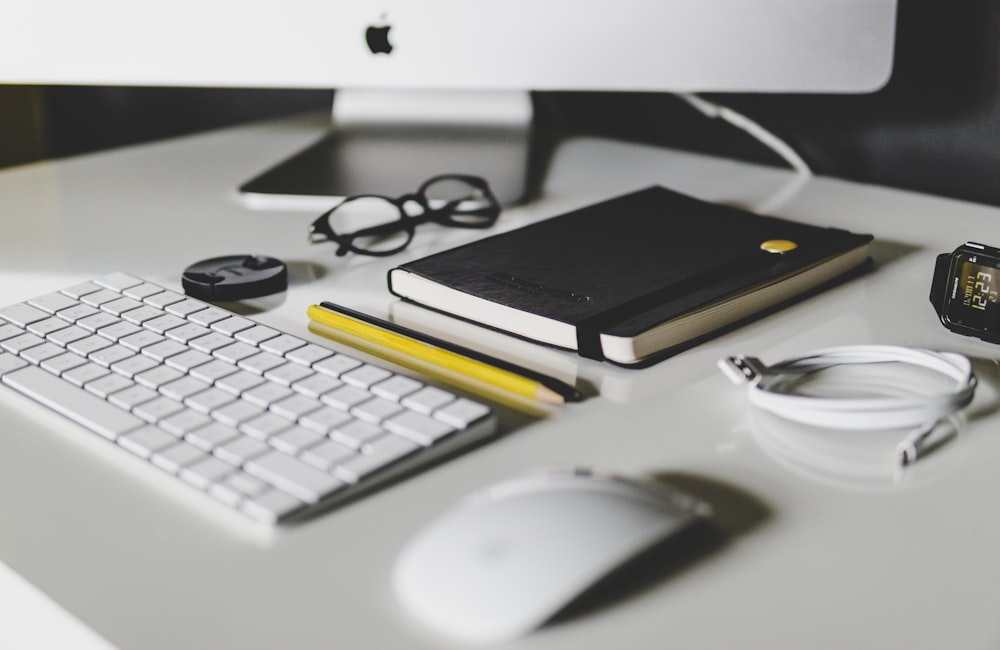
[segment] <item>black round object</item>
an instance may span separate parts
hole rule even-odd
[[[183,272],[182,285],[186,294],[199,299],[210,301],[234,301],[259,297],[283,291],[287,288],[287,266],[276,258],[257,255],[235,255],[204,260],[191,265]]]

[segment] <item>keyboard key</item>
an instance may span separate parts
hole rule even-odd
[[[279,336],[281,333],[277,330],[260,325],[255,325],[252,327],[238,332],[235,336],[236,340],[256,346],[264,341]]]
[[[172,435],[154,426],[148,425],[136,431],[123,436],[117,440],[118,444],[135,455],[148,459],[155,453],[174,445],[177,441]]]
[[[189,376],[186,376],[174,381],[163,385],[159,388],[160,392],[167,396],[180,401],[184,401],[188,398],[208,389],[210,385],[202,381]]]
[[[167,331],[187,324],[187,321],[180,317],[170,314],[166,314],[143,323],[146,328],[158,334],[164,335]]]
[[[121,345],[112,345],[87,355],[90,360],[102,366],[110,368],[114,364],[135,356],[135,352]]]
[[[189,371],[192,376],[207,382],[212,383],[219,379],[240,371],[235,365],[219,360],[211,360],[205,363],[193,366]]]
[[[79,320],[93,315],[99,313],[99,310],[91,306],[78,303],[73,306],[58,312],[56,316],[70,322],[75,322]]]
[[[433,413],[433,417],[443,421],[457,428],[465,428],[482,419],[488,416],[491,411],[486,405],[464,398],[459,398]]]
[[[386,431],[375,424],[351,418],[346,418],[343,422],[332,429],[329,435],[334,440],[356,450],[360,450],[369,443],[386,435]]]
[[[40,364],[42,368],[57,375],[61,375],[66,372],[75,369],[88,363],[86,359],[72,353],[64,352],[58,356],[45,360]]]
[[[242,394],[257,386],[261,385],[265,383],[265,379],[261,376],[242,370],[236,372],[216,380],[215,385],[221,389],[236,395]]]
[[[205,452],[190,444],[182,441],[155,452],[151,456],[151,462],[158,467],[173,474],[180,472],[185,466],[210,458]]]
[[[91,281],[88,281],[62,290],[62,293],[78,300],[85,295],[102,290],[101,286]]]
[[[409,395],[402,399],[402,404],[407,407],[425,414],[429,414],[447,404],[455,399],[455,395],[441,389],[431,386],[427,386],[419,391]]]
[[[127,297],[119,297],[119,298],[102,304],[101,309],[106,312],[118,316],[126,312],[143,306],[143,302]]]
[[[333,356],[322,360],[313,364],[314,369],[323,373],[339,378],[341,374],[354,368],[361,365],[362,362],[347,355],[341,354],[337,354]]]
[[[184,409],[172,415],[159,422],[159,426],[170,433],[179,437],[183,437],[212,423],[212,419],[207,415],[188,409]]]
[[[222,360],[235,364],[244,359],[258,354],[260,350],[254,346],[246,343],[238,342],[219,348],[213,351],[213,355]]]
[[[155,308],[163,309],[172,304],[184,301],[186,299],[184,295],[169,291],[160,291],[147,296],[142,299],[144,303]]]
[[[259,415],[245,421],[240,424],[240,431],[252,437],[260,440],[264,440],[291,427],[293,423],[289,420],[274,413],[269,411],[264,411]]]
[[[196,324],[208,327],[219,321],[229,318],[232,314],[225,310],[215,307],[209,307],[205,309],[192,312],[187,319]]]
[[[85,356],[111,346],[113,343],[106,338],[96,335],[92,335],[85,338],[74,341],[68,344],[67,348],[71,351],[81,355]]]
[[[121,322],[117,317],[109,313],[105,313],[101,312],[78,320],[75,324],[95,334],[99,329]]]
[[[368,422],[377,424],[388,418],[400,413],[404,411],[404,407],[394,401],[375,396],[350,409],[351,414],[356,416]]]
[[[344,487],[344,483],[336,478],[317,469],[299,460],[277,451],[271,451],[247,462],[244,467],[245,471],[308,503],[315,503],[325,496]]]
[[[163,396],[159,396],[139,404],[133,408],[133,413],[151,423],[158,423],[166,418],[170,416],[185,411],[184,406],[179,402]]]
[[[195,312],[208,308],[207,304],[189,298],[185,298],[180,301],[172,303],[166,307],[166,311],[173,314],[184,317]]]
[[[86,383],[84,387],[86,390],[103,399],[107,399],[111,394],[131,387],[135,385],[133,381],[126,377],[115,373],[110,373]]]
[[[391,371],[368,364],[364,364],[360,366],[342,374],[339,378],[346,383],[357,387],[367,389],[377,383],[385,380],[392,376]]]
[[[282,334],[276,337],[267,339],[261,342],[259,348],[264,351],[279,355],[284,356],[289,352],[298,348],[304,347],[307,343],[303,340],[286,334]]]
[[[216,321],[211,324],[211,329],[230,335],[234,335],[238,332],[248,329],[254,326],[254,322],[248,319],[230,314],[227,319]]]
[[[39,321],[37,321],[27,326],[27,331],[43,338],[54,332],[68,327],[69,323],[56,317],[52,317]]]
[[[345,385],[335,390],[325,394],[321,397],[321,401],[329,405],[342,410],[348,410],[352,407],[365,401],[372,398],[372,395],[368,392],[359,388]]]
[[[0,309],[0,318],[18,326],[23,328],[32,323],[43,320],[49,317],[49,313],[43,310],[26,303],[19,303],[14,305]]]
[[[206,489],[216,482],[235,472],[233,466],[215,457],[207,456],[185,466],[180,471],[180,478],[200,489]]]
[[[30,304],[51,314],[55,314],[57,312],[68,308],[78,304],[76,300],[62,293],[55,292],[28,301]]]
[[[0,347],[10,353],[17,354],[25,350],[43,343],[44,339],[33,334],[26,333],[0,342]]]
[[[123,292],[124,295],[143,301],[152,296],[164,292],[162,288],[152,284],[143,282],[143,283],[132,287],[126,288]]]
[[[269,448],[267,444],[261,441],[245,436],[240,436],[214,449],[214,455],[230,463],[235,466],[241,466],[251,459],[268,452]]]
[[[209,388],[191,395],[184,399],[184,403],[194,409],[204,413],[209,413],[218,409],[224,405],[234,401],[234,396],[217,388]]]
[[[331,440],[327,440],[303,452],[301,457],[303,461],[315,467],[324,471],[328,471],[337,465],[346,462],[358,454],[356,451],[347,446]]]
[[[207,425],[194,429],[185,435],[185,439],[207,452],[211,452],[216,448],[239,437],[239,432],[235,429],[217,422],[211,422]],[[162,426],[167,426],[167,422],[164,422]]]
[[[321,408],[304,415],[300,418],[299,423],[307,428],[324,434],[332,431],[335,427],[354,420],[345,410],[327,406]]]
[[[396,375],[386,380],[373,385],[371,389],[373,393],[382,397],[396,401],[400,401],[404,397],[422,388],[425,385],[421,382],[406,376],[400,375]]]
[[[265,378],[285,386],[290,386],[295,383],[315,374],[315,372],[308,367],[292,363],[287,363],[264,373]]]
[[[294,382],[291,386],[292,389],[305,395],[316,398],[343,385],[341,381],[330,376],[317,373],[314,373],[305,378]]]
[[[166,336],[176,341],[186,343],[210,333],[211,331],[206,327],[192,323],[187,323],[183,325],[166,331]]]
[[[405,457],[418,451],[421,447],[414,442],[395,436],[387,435],[366,445],[363,453],[357,454],[346,461],[336,466],[334,472],[337,476],[350,483],[356,483],[375,472]]]
[[[242,369],[262,375],[268,371],[278,367],[286,363],[283,357],[266,352],[262,352],[258,354],[241,360],[237,365]]]
[[[101,288],[100,290],[86,294],[80,297],[81,302],[82,302],[93,307],[99,307],[104,304],[121,298],[120,293]]]
[[[39,365],[43,362],[51,358],[61,355],[65,353],[64,349],[52,343],[43,343],[40,345],[32,347],[24,351],[21,355],[21,357],[32,364]]]
[[[119,292],[143,283],[140,279],[128,274],[120,272],[115,272],[95,279],[94,283],[100,286]]]
[[[159,395],[156,391],[147,387],[136,384],[122,390],[111,393],[106,397],[110,402],[124,409],[131,410],[139,405],[154,399]]]
[[[140,327],[132,323],[125,321],[119,321],[116,323],[97,330],[97,334],[116,342],[125,337],[142,331]]]
[[[322,407],[322,403],[312,398],[299,394],[294,394],[270,405],[270,410],[280,416],[296,421],[300,418]]]
[[[110,374],[110,371],[96,364],[88,362],[80,366],[67,371],[62,374],[63,379],[79,387],[103,376]]]
[[[122,313],[121,317],[130,322],[137,324],[141,324],[149,320],[152,320],[163,315],[163,311],[147,305]]]
[[[150,357],[138,355],[135,355],[110,364],[110,369],[120,375],[131,378],[138,374],[159,366],[158,362]]]
[[[57,345],[67,346],[90,336],[90,332],[82,328],[75,325],[70,326],[48,335],[48,339]]]
[[[429,446],[444,437],[454,432],[456,428],[447,423],[422,414],[410,411],[402,413],[384,421],[383,425],[388,431],[404,437],[424,446]]]
[[[161,386],[176,380],[184,376],[182,372],[168,366],[157,365],[150,369],[140,373],[136,374],[133,378],[136,382],[147,387],[158,390]]]
[[[333,356],[333,352],[320,346],[313,344],[309,344],[293,350],[284,355],[289,360],[302,365],[310,366],[314,363],[327,358]]]
[[[249,420],[262,414],[265,411],[260,407],[243,400],[235,400],[219,408],[214,410],[211,414],[214,419],[224,424],[235,427],[239,426],[243,422]]]
[[[323,436],[319,434],[300,427],[296,426],[287,430],[268,439],[268,444],[277,449],[287,454],[295,456],[327,439]]]
[[[9,323],[7,323],[0,321],[0,341],[6,340],[25,333],[24,329]]]
[[[12,354],[0,352],[0,376],[12,371],[22,368],[28,365],[29,363]]]

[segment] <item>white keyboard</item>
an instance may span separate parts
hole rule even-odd
[[[268,524],[296,518],[350,498],[493,434],[497,417],[488,406],[319,345],[123,273],[116,273],[0,309],[0,383],[81,424],[81,435],[97,435],[149,464],[150,471],[163,471],[218,502]]]

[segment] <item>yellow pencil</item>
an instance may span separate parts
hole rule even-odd
[[[323,306],[311,305],[306,312],[312,321],[358,338],[366,342],[395,351],[403,355],[485,384],[502,389],[517,395],[546,402],[561,403],[565,401],[564,396],[538,381],[438,346],[433,345],[390,331],[385,328],[332,310]]]

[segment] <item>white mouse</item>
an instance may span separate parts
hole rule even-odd
[[[661,485],[648,485],[582,470],[523,476],[486,488],[463,499],[457,506],[428,525],[404,547],[393,570],[393,589],[405,608],[431,628],[461,641],[496,642],[516,638],[539,627],[599,580],[655,544],[709,514],[708,506],[686,495]]]

